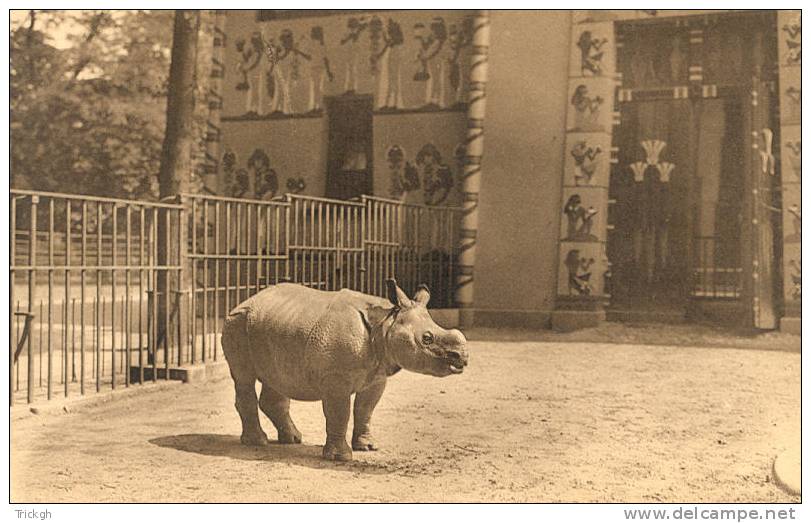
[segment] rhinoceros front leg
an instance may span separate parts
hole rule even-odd
[[[323,454],[324,458],[337,461],[350,461],[352,458],[352,450],[346,442],[346,435],[351,407],[351,399],[350,394],[337,394],[323,398],[322,405],[326,420],[326,426],[327,438],[323,450]]]
[[[301,443],[302,439],[302,435],[293,422],[289,414],[290,399],[278,393],[263,381],[259,401],[259,405],[262,410],[270,419],[276,428],[278,433],[278,441],[281,443]]]
[[[357,393],[354,402],[354,411],[353,415],[354,421],[352,444],[353,450],[364,451],[377,450],[377,446],[371,434],[370,427],[370,422],[374,409],[382,396],[386,385],[386,380],[384,379],[373,384],[367,388]]]

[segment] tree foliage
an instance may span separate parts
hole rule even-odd
[[[11,28],[11,174],[13,187],[120,197],[157,198],[157,181],[164,130],[173,18],[172,11],[32,11]]]

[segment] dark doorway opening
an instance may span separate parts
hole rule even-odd
[[[350,199],[365,194],[372,194],[373,188],[373,128],[372,123],[373,101],[372,96],[341,96],[327,99],[328,129],[328,148],[326,194],[327,198]]]

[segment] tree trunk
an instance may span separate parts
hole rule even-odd
[[[159,195],[162,200],[189,191],[192,167],[192,153],[195,141],[194,118],[197,46],[200,21],[200,12],[196,10],[175,10],[171,64],[168,85],[166,124],[159,175]],[[162,345],[164,352],[158,363],[167,367],[185,363],[182,354],[185,348],[187,335],[184,320],[187,315],[186,297],[188,293],[190,271],[184,266],[189,260],[183,255],[186,244],[187,225],[184,220],[185,214],[167,209],[160,214],[158,225],[157,252],[159,266],[180,266],[181,270],[157,270],[157,291],[152,298],[157,301],[156,331],[157,335],[150,358],[158,359],[157,351]]]
[[[159,175],[159,195],[163,198],[187,191],[191,174],[191,154],[194,143],[194,94],[197,45],[200,22],[200,12],[195,10],[177,10],[175,14],[171,64],[169,78],[166,124]]]

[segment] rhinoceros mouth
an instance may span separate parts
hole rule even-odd
[[[455,363],[450,363],[448,364],[448,368],[452,374],[461,374],[464,370],[462,365],[461,364]]]

